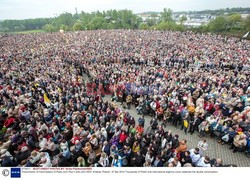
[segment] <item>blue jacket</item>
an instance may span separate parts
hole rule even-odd
[[[234,138],[236,134],[236,131],[231,131],[230,130],[229,135],[230,138]]]

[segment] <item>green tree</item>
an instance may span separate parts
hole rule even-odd
[[[68,26],[63,24],[60,26],[60,30],[69,31],[72,29]]]
[[[249,31],[250,31],[250,15],[248,15],[246,19],[243,20],[244,25],[246,30]]]
[[[179,20],[181,25],[182,24],[187,20],[187,17],[184,15],[182,16],[181,16]]]
[[[233,14],[229,16],[228,16],[227,20],[228,18],[228,28],[230,28],[230,30],[242,30],[244,28],[244,24],[242,23],[242,19],[240,14],[236,13],[237,14]]]
[[[46,24],[43,29],[45,30],[43,31],[50,32],[56,32],[58,29],[54,26],[50,24]]]
[[[161,22],[153,27],[156,29],[157,30],[172,30],[175,24],[174,22],[162,22],[164,21]]]
[[[222,32],[227,30],[228,26],[228,20],[223,16],[217,16],[214,20],[210,21],[208,25],[208,30],[212,32]]]
[[[143,23],[139,25],[139,29],[142,30],[149,30],[149,26],[147,24]]]
[[[164,8],[163,11],[162,13],[161,11],[161,20],[165,22],[172,22],[173,21],[172,16],[173,11],[172,10],[168,8]]]
[[[55,18],[54,23],[57,27],[61,27],[63,25],[70,27],[72,27],[75,21],[71,13],[63,13],[58,16],[60,17]]]
[[[81,22],[76,22],[73,26],[73,30],[76,31],[84,30],[84,27]]]
[[[242,19],[240,14],[236,13],[237,14],[233,14],[229,16],[228,17],[229,22],[234,23],[241,22]]]
[[[146,18],[146,22],[148,26],[152,26],[157,24],[157,14],[155,13],[150,13],[150,16],[147,20]]]
[[[52,23],[52,18],[35,18],[37,19],[33,19],[17,20],[5,20],[1,22],[1,31],[7,31],[5,32],[12,31],[24,31],[31,30],[42,29],[45,25],[50,23],[51,21]]]
[[[103,17],[99,17],[98,16],[94,17],[88,25],[88,29],[94,30],[99,29],[106,29],[107,24],[106,23],[105,19]]]

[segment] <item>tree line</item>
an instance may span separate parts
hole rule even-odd
[[[219,16],[224,14],[226,13],[230,14],[237,13],[249,14],[250,12],[250,7],[246,8],[239,7],[235,8],[227,8],[223,9],[211,10],[193,11],[184,11],[174,12],[174,14],[207,14]]]
[[[45,31],[50,32],[59,31],[61,28],[65,31],[72,31],[85,30],[108,29],[138,29],[139,25],[142,21],[142,19],[130,10],[108,10],[102,12],[98,11],[90,13],[84,12],[72,14],[67,12],[61,14],[57,17],[51,18],[38,18],[34,19],[16,20],[5,20],[0,23],[0,30],[4,32],[14,32],[30,30],[36,30],[41,29]]]
[[[154,30],[165,30],[180,31],[191,30],[203,32],[230,32],[234,33],[250,31],[250,15],[243,19],[238,12],[240,8],[227,9],[229,13],[219,15],[208,23],[197,28],[189,28],[184,25],[184,22],[188,19],[185,15],[180,18],[179,22],[173,21],[173,11],[170,9],[164,8],[162,12],[158,16],[158,13],[149,13],[148,18],[144,21],[139,15],[135,14],[130,10],[117,10],[97,11],[89,13],[85,12],[77,13],[73,14],[65,12],[56,17],[52,18],[42,18],[19,20],[5,20],[0,23],[0,31],[5,32],[13,32],[33,30],[42,30],[48,32],[55,32],[61,29],[65,31],[95,30],[98,29],[131,29]],[[244,12],[247,10],[243,8]]]

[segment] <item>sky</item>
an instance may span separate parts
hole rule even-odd
[[[116,9],[118,10],[125,9],[133,10],[133,12],[137,13],[149,11],[155,11],[159,12],[163,10],[163,8],[169,8],[175,11],[195,11],[209,9],[231,8],[234,7],[250,7],[250,0],[0,0],[0,20],[9,19],[22,19],[42,17],[54,17],[63,12],[68,12],[75,13],[75,8],[77,8],[78,12],[84,11],[86,12],[90,12],[98,10],[103,11],[103,10]]]

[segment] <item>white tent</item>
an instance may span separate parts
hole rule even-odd
[[[249,31],[242,37],[243,38],[247,38],[249,35]]]

